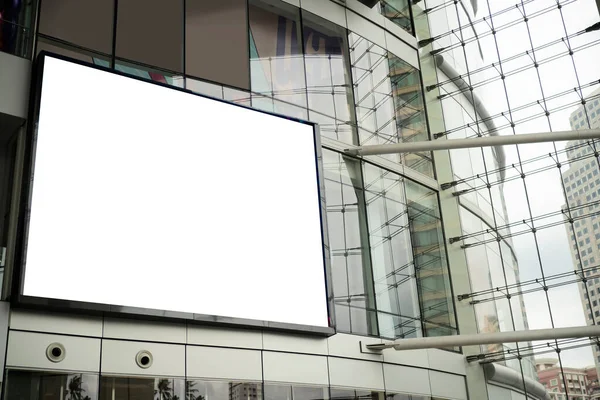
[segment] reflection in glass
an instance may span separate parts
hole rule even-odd
[[[362,145],[388,144],[411,141],[425,141],[429,140],[423,102],[423,97],[419,71],[393,54],[356,34],[349,33],[350,57],[354,86],[354,95],[359,138]],[[433,167],[430,154],[426,153],[396,154],[382,156],[393,161],[402,163],[426,175],[433,177]]]
[[[429,140],[429,135],[426,123],[426,117],[422,90],[419,71],[404,61],[389,52],[389,66],[397,127],[400,138],[403,142],[421,141],[425,141]],[[403,163],[409,167],[429,176],[434,176],[433,167],[430,153],[419,152],[421,153],[409,153],[404,155]]]
[[[411,181],[406,180],[405,185],[408,213],[409,225],[411,233],[414,261],[417,278],[417,285],[419,293],[425,336],[456,335],[456,323],[454,311],[454,306],[441,223],[437,193]]]
[[[336,331],[368,335],[377,335],[377,330],[372,275],[368,247],[368,240],[362,179],[359,162],[329,150],[323,149],[323,164],[330,248],[336,323]]]
[[[410,9],[409,1],[405,0],[380,0],[380,10],[381,14],[391,21],[411,34],[414,33],[411,20]]]
[[[364,168],[365,191],[369,229],[369,237],[371,253],[380,336],[394,339],[421,336],[421,322],[419,316],[419,307],[409,227],[409,218],[404,189],[404,180],[398,175],[365,163]]]
[[[246,382],[241,382],[193,380],[189,380],[185,382],[185,388],[186,400],[262,400],[262,386],[260,383]]]
[[[43,38],[39,38],[37,44],[36,51],[38,55],[42,51],[46,51],[85,62],[109,68],[110,62],[108,57],[91,52],[75,48],[67,45]]]
[[[22,57],[29,57],[31,53],[33,35],[31,27],[33,19],[33,13],[36,6],[34,2],[19,0],[5,1],[0,2],[0,52],[4,52]]]
[[[137,378],[101,376],[101,395],[100,400],[185,400],[193,400],[186,398],[186,386],[183,379],[167,378],[145,378],[141,377]]]
[[[181,76],[173,75],[172,73],[151,68],[143,67],[139,65],[120,61],[115,64],[115,70],[132,76],[155,82],[178,87],[183,88],[184,84],[184,80]]]
[[[332,24],[312,14],[303,11],[303,38],[305,53],[305,64],[308,95],[309,119],[320,124],[321,135],[347,143],[358,144],[355,129],[355,121],[353,109],[352,83],[348,55],[348,42],[346,30]]]
[[[9,370],[7,372],[5,385],[5,398],[13,400],[98,400],[98,376],[93,374],[73,373],[41,372],[29,371]]]
[[[306,86],[300,26],[298,9],[281,4],[276,8],[260,0],[251,0],[249,5],[251,90],[259,95],[253,97],[252,102],[253,107],[299,118],[307,119],[306,105],[307,106]],[[273,99],[281,100],[276,104]]]

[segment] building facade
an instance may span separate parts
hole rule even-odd
[[[540,359],[536,361],[536,367],[540,381],[546,388],[552,400],[563,400],[567,398],[562,374],[564,373],[571,397],[583,399],[596,399],[600,397],[596,367],[592,366],[587,368],[581,369],[568,368],[563,370],[557,365],[558,359]]]
[[[600,282],[596,260],[600,260],[600,231],[597,218],[594,214],[590,219],[584,218],[567,226],[571,244],[570,248],[575,270],[588,280],[579,284],[582,305],[585,311],[586,321],[588,325],[598,324],[600,316],[599,298],[600,292]],[[600,199],[600,178],[597,166],[598,161],[594,155],[594,148],[584,141],[572,141],[567,144],[570,150],[567,154],[570,166],[561,174],[565,187],[568,207],[577,209],[586,204],[594,204],[593,210],[597,209],[594,203]],[[573,130],[583,129],[587,128],[587,114],[590,119],[590,125],[592,129],[600,127],[600,119],[597,113],[600,109],[600,90],[594,90],[587,99],[586,104],[582,105],[572,112],[569,122]],[[592,346],[596,368],[600,368],[600,348]]]
[[[541,377],[534,356],[564,349],[557,366],[570,400],[581,395],[565,383],[569,343],[508,343],[450,349],[370,352],[364,345],[408,338],[548,328],[576,324],[558,311],[560,290],[548,282],[563,272],[551,268],[550,240],[566,221],[543,230],[547,207],[561,209],[532,185],[546,181],[563,184],[560,175],[534,175],[548,170],[533,166],[548,148],[500,147],[362,157],[349,156],[344,150],[357,146],[557,130],[550,122],[577,107],[576,97],[599,77],[585,68],[598,53],[595,33],[580,35],[598,16],[594,2],[582,0],[546,4],[539,0],[520,5],[504,3],[385,0],[184,0],[167,5],[156,0],[76,1],[72,0],[0,1],[0,130],[2,165],[0,205],[3,217],[0,233],[3,273],[1,333],[5,335],[2,389],[4,399],[86,399],[234,400],[273,399],[300,400],[386,398],[398,400],[549,399],[548,386]],[[334,335],[326,338],[257,328],[241,329],[220,325],[55,309],[46,304],[31,310],[18,303],[18,223],[24,211],[25,149],[31,142],[35,125],[29,105],[35,59],[42,50],[152,82],[319,124],[330,270]],[[565,66],[557,61],[564,53],[562,36],[573,39],[571,59],[578,78],[568,89],[547,84]],[[543,29],[553,18],[567,23],[557,38]],[[550,60],[538,70],[542,55]],[[548,125],[527,125],[540,119]],[[530,43],[521,50],[525,33]],[[583,11],[587,17],[573,22]]]

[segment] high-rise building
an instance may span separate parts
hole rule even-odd
[[[487,343],[459,347],[371,350],[370,345],[420,338],[519,331],[597,324],[600,319],[600,219],[600,179],[595,142],[556,142],[358,156],[354,151],[363,146],[529,134],[600,127],[598,11],[594,0],[525,0],[520,2],[471,0],[182,0],[174,3],[151,0],[0,0],[0,273],[0,361],[3,399],[142,400],[346,400],[589,399],[597,390],[597,376],[587,367],[600,361],[595,338]],[[300,231],[301,190],[285,198],[284,187],[307,184],[292,173],[311,169],[309,185],[320,199],[318,257],[294,269],[288,267],[309,254],[308,235]],[[253,118],[266,115],[290,126],[317,126],[309,165],[295,163],[306,148],[285,145],[295,131],[252,125]],[[218,124],[207,112],[210,103],[232,107]],[[309,280],[315,290],[300,291],[303,276],[317,269],[317,279]],[[46,145],[69,133],[71,139],[45,154]],[[217,222],[218,230],[209,233],[197,214]],[[36,296],[30,293],[33,264],[39,272]],[[189,201],[191,189],[197,189],[209,203]],[[47,80],[53,66],[64,74],[52,84]],[[59,177],[62,185],[43,186],[46,176]],[[278,178],[251,173],[257,164]],[[42,211],[55,223],[38,223]],[[320,324],[289,322],[301,317]],[[281,228],[268,231],[269,218]],[[265,274],[262,263],[278,267]],[[232,152],[242,141],[247,151]],[[219,244],[218,256],[207,243]],[[197,147],[181,139],[185,132]]]
[[[600,202],[600,176],[598,168],[598,160],[593,145],[585,141],[570,141],[567,145],[568,168],[562,171],[562,178],[565,188],[568,207],[573,210],[576,220],[571,224],[566,225],[570,239],[570,249],[576,272],[586,279],[579,284],[581,301],[585,311],[587,325],[597,324],[600,320],[600,308],[596,296],[600,295],[600,276],[597,265],[600,261],[600,221],[596,215]],[[572,130],[587,129],[588,116],[591,129],[600,128],[600,118],[596,115],[600,108],[600,90],[596,90],[590,94],[585,103],[572,112],[569,120]],[[600,350],[599,346],[592,346],[596,368],[600,369]],[[594,214],[589,218],[578,218],[587,212]]]

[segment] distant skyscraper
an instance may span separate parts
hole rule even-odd
[[[597,157],[593,156],[594,150],[592,146],[584,141],[569,141],[567,145],[567,155],[569,162],[569,168],[561,172],[571,216],[574,220],[573,224],[566,224],[567,230],[570,237],[570,249],[575,269],[587,277],[587,282],[581,282],[579,286],[581,299],[588,325],[600,324],[600,215],[592,215],[600,212],[600,177]],[[573,130],[595,128],[600,128],[600,89],[593,92],[586,101],[571,114],[569,121]],[[593,349],[596,368],[600,371],[600,349],[597,345]],[[565,206],[563,210],[566,218],[570,218]],[[590,123],[588,128],[588,118]]]

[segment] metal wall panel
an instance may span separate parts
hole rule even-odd
[[[109,374],[162,376],[185,377],[185,345],[162,344],[147,342],[142,342],[111,340],[104,339],[102,343],[102,374]],[[153,361],[150,367],[144,369],[136,364],[136,356],[139,351],[149,351],[152,355]]]
[[[131,339],[149,341],[179,343],[186,343],[186,328],[184,323],[154,322],[135,320],[119,319],[107,318],[104,322],[104,338]]]
[[[323,356],[305,355],[300,354],[280,353],[263,351],[263,360],[264,378],[265,382],[283,382],[316,385],[329,385],[327,357]]]
[[[63,370],[99,373],[100,361],[100,346],[101,340],[97,339],[68,336],[16,331],[10,331],[9,336],[6,366],[16,368],[31,368],[47,370]],[[63,345],[65,350],[65,355],[64,360],[57,362],[53,362],[49,360],[46,354],[48,346],[53,343],[59,343]]]
[[[233,349],[193,346],[187,346],[187,373],[189,378],[221,379],[258,381],[262,380],[262,367],[261,352],[252,350]]]
[[[372,362],[360,360],[354,360],[331,357],[329,357],[329,364],[330,384],[333,386],[350,387],[374,390],[385,390],[383,376],[383,371],[382,364],[378,362]]]

